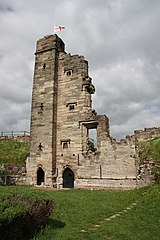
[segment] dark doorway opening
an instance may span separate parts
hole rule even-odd
[[[42,168],[40,166],[37,171],[37,185],[41,185],[44,181],[44,176],[45,174]]]
[[[69,168],[66,168],[63,173],[63,188],[74,188],[74,175],[73,171]]]

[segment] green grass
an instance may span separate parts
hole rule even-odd
[[[45,239],[53,240],[95,240],[102,239],[115,240],[160,240],[160,185],[154,185],[152,186],[137,190],[117,191],[96,190],[92,191],[88,190],[41,190],[33,189],[30,187],[0,187],[1,194],[5,191],[9,192],[20,193],[26,195],[34,195],[35,192],[42,196],[49,198],[55,202],[55,209],[46,226],[44,227],[33,236],[32,240],[47,240]],[[121,211],[122,213],[114,219],[107,221],[105,219]],[[126,212],[122,212],[124,210],[131,206],[132,203],[138,203]],[[96,229],[95,225],[100,225]],[[81,230],[85,230],[85,232],[81,232]]]
[[[29,153],[29,148],[28,144],[20,142],[13,140],[7,139],[5,140],[0,140],[0,164],[5,163],[25,163],[25,161]]]
[[[140,157],[143,162],[144,161],[149,158],[151,158],[155,160],[155,162],[160,164],[160,137],[156,137],[158,138],[155,138],[151,140],[144,142],[139,142],[138,144],[142,151],[141,150]]]
[[[140,142],[138,144],[140,151],[139,155],[140,157],[140,163],[142,164],[147,160],[152,160],[154,164],[151,169],[152,173],[155,177],[156,182],[159,182],[160,184],[160,137],[158,137],[148,141]]]

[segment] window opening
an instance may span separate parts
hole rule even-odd
[[[77,105],[77,102],[68,102],[66,105],[66,107],[70,108],[68,109],[71,110],[75,110]]]
[[[42,111],[44,107],[43,103],[41,103],[40,108]]]
[[[63,149],[68,148],[68,142],[63,142]]]
[[[97,149],[97,129],[96,128],[94,129],[88,129],[88,140],[87,144],[88,146],[88,150],[92,150],[90,151],[95,152]]]
[[[40,142],[38,147],[39,151],[42,151],[43,149],[43,147],[41,143]]]
[[[71,69],[67,70],[64,71],[64,72],[66,76],[71,76],[73,72],[73,70]]]
[[[46,64],[44,62],[43,67],[44,71],[46,68]]]
[[[38,107],[39,108],[38,113],[43,113],[44,106],[42,102]]]
[[[60,144],[61,144],[63,149],[69,148],[69,145],[71,140],[69,139],[62,139],[60,140]]]
[[[71,75],[71,71],[67,71],[67,76],[70,76]]]
[[[73,104],[71,105],[69,105],[69,110],[74,110],[75,109],[75,105]]]

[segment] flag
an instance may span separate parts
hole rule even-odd
[[[54,32],[57,31],[61,31],[65,29],[65,27],[63,26],[58,26],[54,27]]]

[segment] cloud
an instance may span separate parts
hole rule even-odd
[[[0,2],[0,12],[6,12],[10,11],[9,12],[14,10],[7,4],[5,3],[7,2]]]
[[[160,68],[160,64],[153,65],[149,62],[141,59],[136,59],[138,60],[134,60],[113,64],[107,69],[100,69],[93,72],[94,79],[98,79],[98,85],[95,80],[96,90],[96,94],[93,99],[94,108],[100,110],[97,112],[101,114],[105,113],[109,116],[113,135],[119,138],[133,132],[135,128],[143,128],[146,126],[150,126],[159,125],[159,121],[160,113],[159,115],[160,101],[159,94],[160,84],[159,80]],[[148,118],[147,120],[146,115]]]
[[[109,116],[112,136],[120,138],[128,134],[132,134],[135,129],[158,125],[160,121],[160,102],[159,95],[160,83],[159,79],[160,73],[160,31],[159,27],[160,17],[160,1],[156,0],[152,1],[148,0],[136,0],[132,1],[128,0],[103,0],[99,1],[95,0],[60,0],[48,0],[44,1],[40,0],[27,1],[23,0],[9,0],[11,1],[0,0],[0,29],[1,33],[0,48],[0,85],[1,93],[0,97],[1,111],[0,128],[3,130],[29,130],[31,96],[33,76],[35,46],[38,39],[48,34],[53,32],[54,25],[64,25],[67,29],[59,34],[66,45],[66,51],[72,54],[84,55],[89,63],[89,71],[96,89],[96,93],[93,98],[93,106],[99,114],[105,114]]]

